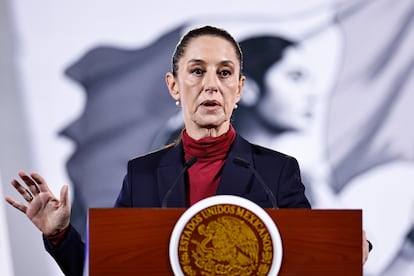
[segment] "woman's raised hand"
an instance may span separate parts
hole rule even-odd
[[[60,194],[60,199],[55,197],[50,190],[45,180],[39,174],[35,173],[28,174],[23,171],[18,171],[19,178],[25,183],[24,187],[18,180],[14,179],[10,182],[28,203],[25,204],[16,200],[9,196],[5,198],[8,203],[25,214],[41,232],[47,236],[52,236],[57,234],[68,227],[70,223],[70,214],[71,208],[68,196],[68,186],[64,185],[61,189]]]

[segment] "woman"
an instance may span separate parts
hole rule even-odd
[[[275,144],[275,138],[281,134],[292,131],[302,131],[308,127],[314,111],[315,90],[308,66],[304,61],[303,49],[293,41],[277,36],[264,35],[247,38],[239,43],[243,51],[243,72],[246,77],[246,83],[243,95],[238,109],[235,113],[235,128],[242,136],[255,143],[270,146]]]
[[[242,55],[237,43],[226,31],[209,26],[188,31],[177,46],[172,59],[172,72],[166,73],[166,82],[172,97],[181,107],[185,124],[181,140],[175,144],[129,161],[127,173],[115,207],[160,207],[174,180],[184,168],[184,164],[194,156],[198,159],[188,170],[186,177],[172,190],[167,202],[168,207],[186,207],[206,197],[218,194],[231,194],[243,196],[264,207],[272,206],[267,194],[251,172],[232,161],[237,157],[244,159],[255,167],[269,185],[277,200],[278,206],[284,208],[311,208],[305,196],[298,165],[295,159],[284,154],[251,144],[236,134],[230,122],[233,110],[240,98],[245,79],[241,74],[242,62]],[[42,232],[46,249],[55,259],[66,275],[81,275],[83,270],[84,256],[84,245],[77,232],[70,224],[70,202],[68,198],[68,187],[63,185],[59,200],[52,194],[43,178],[35,173],[29,175],[24,172],[18,173],[29,189],[27,191],[17,180],[13,180],[12,184],[28,203],[25,205],[9,197],[5,198],[9,203],[27,215]]]
[[[243,52],[243,73],[246,77],[246,82],[239,107],[234,113],[234,126],[237,132],[252,143],[259,144],[271,149],[280,150],[295,156],[300,161],[302,178],[307,187],[306,196],[313,206],[314,192],[313,185],[314,179],[321,170],[322,162],[315,162],[315,158],[321,156],[321,148],[313,130],[318,123],[315,119],[317,96],[316,88],[310,67],[306,60],[306,52],[302,45],[284,37],[272,35],[251,36],[239,42]],[[310,141],[316,141],[313,146],[309,147]]]

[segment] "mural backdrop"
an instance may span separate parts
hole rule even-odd
[[[81,50],[78,56],[62,68],[66,79],[79,87],[83,96],[78,114],[60,126],[56,134],[57,139],[65,138],[74,144],[64,164],[72,191],[74,225],[85,235],[87,209],[91,207],[112,207],[119,192],[129,158],[157,149],[172,140],[182,128],[182,118],[165,85],[164,75],[170,68],[170,59],[175,46],[182,34],[191,27],[209,24],[225,28],[237,38],[244,53],[244,73],[247,78],[245,90],[238,108],[233,117],[233,124],[238,132],[250,141],[294,156],[298,159],[309,198],[314,208],[363,208],[363,226],[375,247],[364,269],[364,275],[411,275],[414,271],[414,128],[412,123],[414,96],[414,3],[409,0],[380,0],[376,1],[321,1],[320,5],[301,6],[293,0],[291,9],[284,6],[283,13],[277,12],[278,4],[269,4],[266,9],[275,9],[275,14],[267,12],[262,16],[256,12],[235,13],[231,12],[189,14],[164,29],[140,46],[126,46],[116,42],[95,44]],[[146,26],[138,25],[136,35]],[[59,116],[58,110],[53,116]]]

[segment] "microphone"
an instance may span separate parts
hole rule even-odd
[[[183,168],[173,183],[170,188],[167,192],[163,200],[162,204],[162,208],[166,208],[167,206],[168,200],[170,196],[170,195],[181,178],[188,169],[196,162],[197,158],[194,156],[193,156],[185,163]]]
[[[254,175],[257,179],[261,186],[262,186],[266,193],[270,198],[272,204],[272,208],[274,209],[278,208],[276,199],[273,193],[263,179],[257,170],[247,161],[239,157],[235,157],[233,160],[233,164],[234,163],[245,168],[247,168],[252,171]]]

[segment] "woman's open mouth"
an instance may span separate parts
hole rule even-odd
[[[206,100],[201,103],[201,106],[209,110],[213,110],[221,106],[219,102],[214,100]]]

